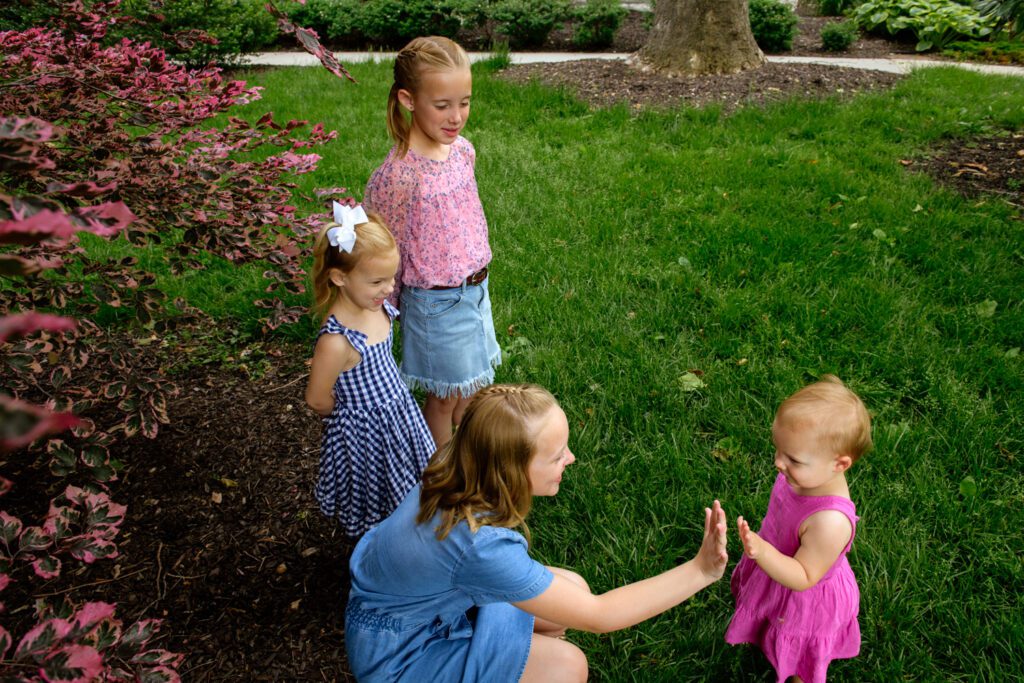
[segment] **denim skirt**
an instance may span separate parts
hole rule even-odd
[[[467,397],[494,381],[494,371],[501,361],[501,351],[496,339],[488,290],[488,279],[481,283],[437,290],[406,287],[401,291],[401,318],[402,358],[400,370],[403,379],[411,389],[421,388],[431,394],[444,398],[457,395]]]

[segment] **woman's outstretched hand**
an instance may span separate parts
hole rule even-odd
[[[712,508],[705,508],[704,538],[695,560],[703,573],[711,582],[716,581],[723,576],[728,560],[726,545],[726,536],[727,522],[725,513],[719,501],[715,499]]]

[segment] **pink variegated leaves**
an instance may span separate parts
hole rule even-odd
[[[40,622],[21,638],[12,654],[8,654],[13,641],[9,633],[0,628],[0,657],[29,670],[34,667],[34,675],[15,680],[69,683],[85,683],[100,680],[116,683],[147,681],[179,682],[180,678],[176,671],[184,656],[149,646],[159,627],[159,620],[141,620],[125,628],[115,616],[114,605],[102,602],[89,602],[76,609],[61,604],[58,610],[44,609],[39,614]]]
[[[123,521],[126,508],[112,501],[107,494],[91,492],[74,486],[67,486],[63,495],[51,501],[49,512],[41,526],[25,526],[22,521],[4,511],[0,511],[0,565],[7,570],[2,574],[9,576],[16,562],[30,564],[36,576],[48,580],[59,575],[61,568],[60,555],[66,555],[88,564],[100,559],[114,558],[118,555],[115,540]]]
[[[282,294],[303,291],[305,275],[301,267],[317,225],[296,213],[293,177],[313,170],[320,157],[312,149],[333,140],[336,133],[303,121],[276,122],[270,113],[251,124],[236,117],[212,127],[209,120],[259,98],[259,89],[223,77],[217,68],[186,70],[150,44],[108,38],[107,30],[119,20],[118,1],[53,3],[59,11],[43,27],[0,33],[0,129],[0,376],[0,451],[37,454],[43,441],[51,475],[92,479],[95,490],[70,486],[54,500],[40,525],[18,519],[7,505],[0,514],[0,592],[12,581],[64,581],[73,562],[90,563],[117,556],[116,537],[126,511],[101,492],[118,473],[110,447],[119,439],[139,434],[152,438],[168,420],[167,401],[177,390],[160,370],[144,364],[141,344],[157,341],[177,325],[195,325],[202,315],[182,301],[168,301],[153,275],[139,268],[135,257],[95,257],[77,239],[83,231],[143,248],[171,240],[163,251],[174,274],[200,268],[213,255],[239,264],[261,262],[267,275],[267,328],[298,320],[301,309],[283,304]],[[159,622],[148,620],[122,628],[111,605],[89,603],[77,609],[68,604],[40,609],[37,623],[20,639],[0,626],[0,659],[16,659],[19,681],[177,681],[182,656],[149,646]],[[134,316],[133,344],[124,345],[93,321],[103,309]],[[337,76],[350,77],[311,32],[289,24],[284,27]],[[0,497],[12,484],[0,476]],[[116,418],[100,423],[97,414]]]

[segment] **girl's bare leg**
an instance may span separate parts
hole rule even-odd
[[[578,647],[561,639],[534,633],[528,659],[519,683],[584,683],[588,676],[588,666],[586,657]]]
[[[459,396],[458,401],[453,412],[452,419],[453,426],[457,428],[461,423],[462,418],[473,394],[467,397]]]
[[[423,408],[424,418],[438,448],[442,447],[451,439],[453,426],[453,414],[460,400],[460,396],[456,395],[444,398],[428,393]]]

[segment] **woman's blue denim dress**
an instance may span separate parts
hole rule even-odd
[[[441,542],[434,533],[439,517],[419,526],[415,520],[419,509],[420,487],[414,487],[393,514],[361,538],[350,561],[352,585],[345,621],[345,642],[352,671],[360,683],[392,681],[452,683],[463,682],[514,683],[520,678],[528,658],[534,617],[508,603],[530,599],[546,591],[553,578],[551,571],[528,556],[525,537],[509,529],[484,526],[473,533],[463,521]]]

